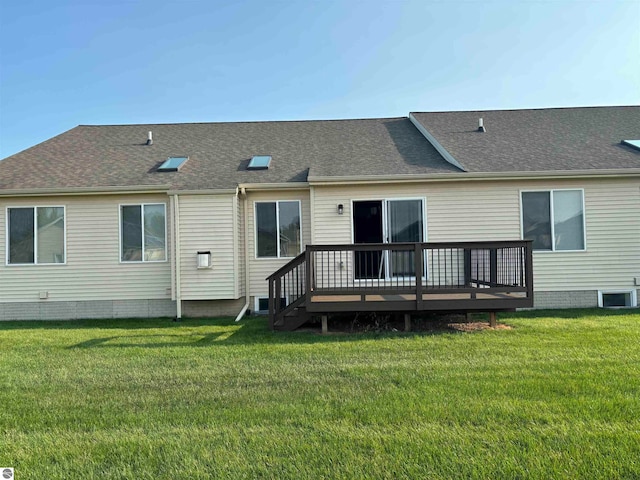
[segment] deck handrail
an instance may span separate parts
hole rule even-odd
[[[347,244],[323,244],[307,245],[306,249],[312,251],[326,250],[330,251],[347,250],[351,251],[360,250],[366,251],[371,250],[389,249],[398,250],[412,250],[416,247],[416,242],[398,242],[396,243],[369,243]],[[501,248],[506,246],[517,247],[525,247],[533,242],[529,240],[510,240],[506,241],[470,241],[448,242],[417,242],[423,249],[436,248]]]
[[[497,300],[492,305],[500,305],[499,297],[507,295],[523,295],[523,300],[514,300],[513,296],[503,303],[505,308],[533,306],[532,240],[508,240],[504,241],[480,241],[307,245],[304,251],[268,277],[269,287],[269,314],[272,327],[291,311],[302,307],[315,311],[328,304],[319,305],[328,295],[361,297],[362,304],[369,300],[364,296],[402,295],[414,298],[415,310],[429,309],[430,298],[436,295],[461,293],[473,300],[491,295]],[[354,299],[351,309],[356,308]]]
[[[307,291],[308,267],[309,250],[305,250],[286,264],[267,277],[269,292],[269,320],[271,328],[288,313],[304,302],[305,295]]]
[[[292,259],[283,266],[267,277],[266,276],[266,281],[276,277],[289,270],[298,263],[300,262],[300,260],[305,258],[306,251],[304,251]]]

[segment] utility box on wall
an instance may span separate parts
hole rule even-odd
[[[209,251],[198,251],[197,254],[197,268],[200,269],[208,269],[212,267],[211,260],[211,252]]]

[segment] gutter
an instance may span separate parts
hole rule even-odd
[[[119,194],[156,193],[161,193],[166,194],[171,185],[134,185],[132,186],[118,186],[96,187],[41,188],[31,189],[12,189],[0,190],[0,197],[23,196],[43,196],[62,195],[66,196],[79,195],[96,195]]]
[[[234,322],[239,322],[244,316],[250,305],[250,271],[249,273],[250,263],[248,243],[248,197],[245,187],[238,187],[241,195],[243,198],[243,209],[244,231],[244,242],[245,264],[245,295],[246,299],[245,304],[237,316]]]
[[[169,195],[178,195],[176,194],[185,195],[222,195],[237,194],[237,188],[233,188],[229,189],[213,189],[191,190],[168,190],[167,193]]]
[[[250,183],[238,184],[238,188],[242,191],[250,190],[255,191],[262,190],[266,191],[273,190],[305,190],[309,188],[309,182],[284,182],[282,183]]]
[[[444,173],[428,174],[371,175],[349,176],[309,176],[309,185],[334,185],[357,184],[404,183],[443,182],[486,181],[498,181],[543,179],[547,180],[554,179],[578,179],[601,178],[627,178],[640,176],[640,168],[627,169],[587,170],[567,170],[547,171],[513,172]]]

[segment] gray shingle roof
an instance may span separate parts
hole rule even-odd
[[[21,190],[151,186],[181,190],[220,189],[234,188],[238,183],[278,183],[306,181],[311,171],[314,177],[465,174],[445,161],[407,117],[395,118],[352,120],[91,126],[80,126],[8,158],[0,162],[0,190]],[[468,172],[508,172],[621,169],[640,168],[640,151],[621,144],[621,140],[640,139],[640,107],[592,107],[588,108],[417,113],[412,114]],[[177,172],[156,172],[157,167],[170,156],[189,156],[189,161]],[[268,170],[250,171],[245,168],[253,155],[270,155],[274,158]],[[478,120],[482,116],[487,132],[477,132]],[[147,132],[153,131],[153,145],[146,146]]]
[[[621,144],[621,140],[640,139],[640,106],[622,107],[596,107],[519,110],[449,112],[417,113],[412,114],[459,163],[469,172],[513,172],[640,168],[640,155],[630,147]],[[478,132],[478,119],[482,118],[487,132]]]
[[[0,189],[35,189],[153,185],[169,185],[176,190],[233,188],[239,183],[305,182],[310,168],[317,175],[327,176],[450,173],[458,170],[445,161],[407,118],[386,118],[381,119],[312,121],[94,126],[79,126],[0,162]],[[190,156],[188,161],[178,172],[156,173],[156,168],[169,156]],[[247,171],[246,167],[251,157],[260,154],[273,156],[269,170]],[[148,131],[153,131],[153,145],[145,145]]]

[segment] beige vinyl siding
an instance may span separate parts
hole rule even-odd
[[[503,240],[520,238],[519,215],[519,192],[517,187],[504,191],[505,185],[493,183],[479,184],[426,183],[421,184],[371,185],[356,185],[337,187],[315,187],[314,244],[352,243],[351,201],[364,200],[377,200],[411,198],[426,198],[427,229],[426,236],[428,241],[436,242],[443,241]],[[337,212],[338,204],[344,204],[344,214],[340,216]]]
[[[267,192],[248,192],[248,228],[249,236],[248,240],[249,254],[249,259],[250,290],[252,296],[266,296],[268,293],[268,283],[265,281],[266,277],[291,260],[290,258],[256,258],[255,247],[255,202],[286,200],[297,200],[301,201],[301,214],[302,248],[304,251],[305,246],[310,243],[310,213],[309,190],[297,190],[295,191]]]
[[[432,242],[449,241],[512,240],[521,238],[520,213],[520,194],[521,190],[585,189],[586,238],[587,250],[583,252],[534,252],[535,289],[541,291],[554,291],[633,288],[633,278],[640,275],[640,182],[636,179],[595,179],[591,180],[558,180],[487,182],[465,182],[380,185],[314,186],[314,244],[352,243],[351,200],[407,198],[426,198],[427,240]],[[337,206],[340,202],[346,208],[343,215],[337,215]]]
[[[183,300],[200,300],[233,299],[238,298],[237,285],[237,238],[235,224],[236,220],[235,195],[179,195],[180,219],[181,295]],[[212,269],[197,269],[197,251],[211,251]]]
[[[167,195],[122,195],[15,198],[3,198],[0,202],[0,242],[2,246],[0,257],[0,302],[28,302],[39,301],[39,292],[48,292],[48,302],[67,301],[151,299],[171,299],[171,275],[170,261],[125,263],[120,263],[120,229],[119,209],[121,204],[158,203],[169,204]],[[54,265],[6,265],[6,221],[7,207],[47,206],[48,205],[65,206],[66,233],[66,264]],[[167,233],[167,256],[171,255],[170,235]],[[167,213],[167,229],[171,228],[170,218]]]
[[[620,180],[618,181],[594,181],[586,183],[573,182],[569,184],[559,184],[551,188],[577,188],[584,186],[585,191],[586,235],[586,252],[534,252],[534,271],[536,275],[535,289],[546,290],[622,289],[628,290],[634,288],[634,277],[640,276],[640,182],[636,180]]]

